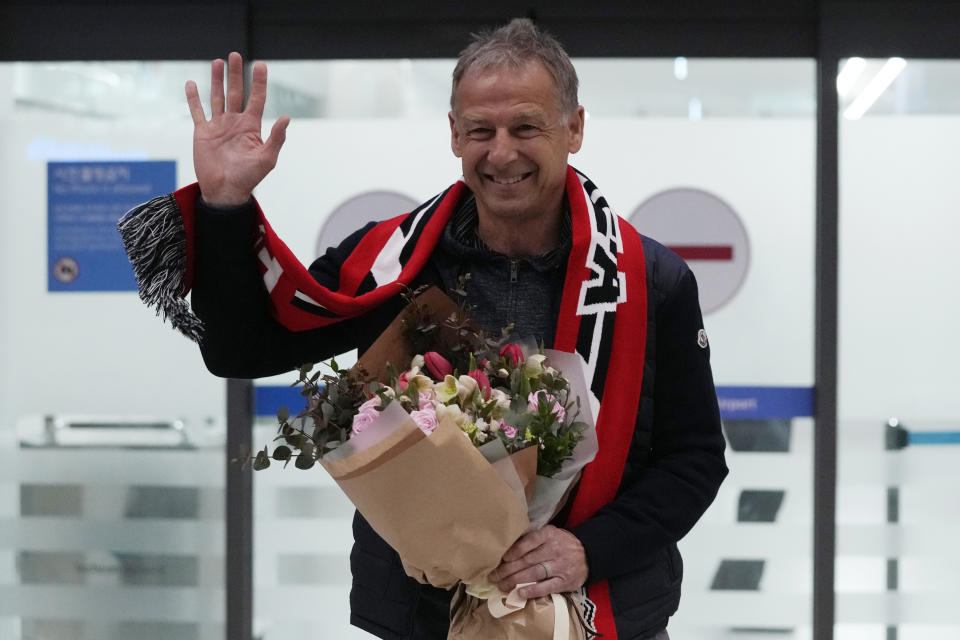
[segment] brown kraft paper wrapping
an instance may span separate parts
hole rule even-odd
[[[549,595],[527,600],[523,608],[498,618],[491,614],[486,601],[465,595],[461,589],[455,598],[466,598],[455,610],[446,640],[587,640],[579,603],[579,594],[560,594],[555,597]],[[566,624],[556,619],[558,615],[566,618]]]
[[[390,324],[360,357],[352,370],[366,380],[387,380],[387,364],[393,365],[398,373],[409,368],[413,354],[405,334],[404,322],[412,310],[409,304]],[[424,312],[424,319],[428,319],[440,325],[440,343],[454,343],[456,336],[451,329],[443,325],[444,321],[455,313],[459,319],[461,310],[454,301],[438,288],[432,286],[414,298]]]
[[[373,528],[400,556],[408,574],[419,581],[449,589],[461,581],[469,583],[485,580],[487,574],[499,564],[503,554],[529,527],[525,506],[474,447],[455,423],[444,419],[430,435],[423,434],[412,420],[408,420],[385,440],[366,450],[342,460],[321,463]]]
[[[537,446],[529,446],[525,448],[515,452],[509,456],[512,463],[524,488],[525,497],[529,500],[531,498],[536,485],[537,453]]]

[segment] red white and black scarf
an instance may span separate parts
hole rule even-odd
[[[593,398],[588,399],[595,410],[599,451],[593,462],[586,466],[565,526],[576,527],[616,496],[633,434],[642,380],[647,320],[647,284],[641,236],[625,221],[614,214],[594,184],[587,177],[568,166],[566,182],[573,235],[557,326],[554,349],[580,354]],[[341,267],[339,288],[335,291],[319,285],[274,232],[259,209],[259,231],[254,247],[277,320],[291,331],[315,329],[368,312],[399,293],[403,286],[411,284],[430,256],[467,187],[461,180],[409,213],[378,224],[366,234]],[[136,207],[125,215],[118,225],[137,277],[141,298],[192,340],[199,340],[203,326],[183,299],[193,283],[194,205],[200,189],[195,184]],[[593,624],[608,640],[617,638],[606,580],[591,584],[586,591],[593,606]]]

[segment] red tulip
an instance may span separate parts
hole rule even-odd
[[[475,369],[466,374],[470,377],[477,381],[479,387],[483,394],[484,400],[489,400],[491,392],[491,385],[488,377],[481,369]]]
[[[438,380],[442,380],[447,375],[452,374],[453,370],[452,366],[448,360],[438,353],[434,351],[430,351],[424,354],[425,365],[430,373]]]
[[[517,366],[519,363],[524,361],[523,353],[518,344],[510,343],[502,348],[499,355],[508,359],[513,366]]]

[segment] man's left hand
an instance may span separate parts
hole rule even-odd
[[[569,531],[546,524],[542,529],[524,535],[504,554],[501,564],[489,575],[489,579],[504,593],[508,593],[519,583],[536,582],[518,591],[520,596],[528,599],[550,594],[579,590],[588,577],[588,567],[585,552],[578,538]]]

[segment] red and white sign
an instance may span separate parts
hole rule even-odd
[[[652,196],[636,208],[629,218],[630,223],[642,234],[651,237],[673,250],[686,260],[697,278],[701,308],[704,314],[717,310],[733,298],[746,278],[749,262],[749,240],[744,226],[736,212],[724,201],[707,191],[691,188],[677,188],[663,191]]]

